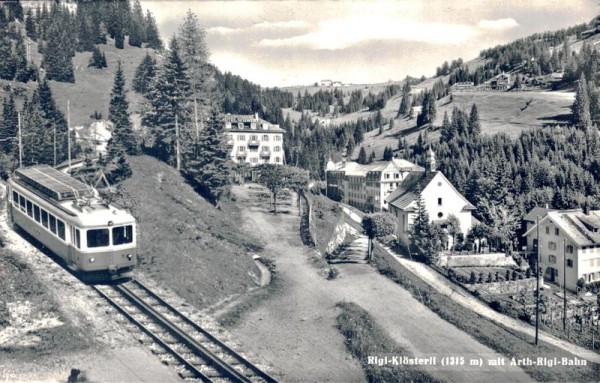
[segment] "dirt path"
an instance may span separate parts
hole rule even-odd
[[[270,239],[264,252],[275,260],[277,267],[277,276],[281,290],[246,316],[241,324],[229,331],[284,374],[283,381],[322,382],[346,382],[365,381],[360,364],[346,353],[342,338],[335,327],[336,303],[344,300],[356,303],[370,312],[398,343],[419,356],[440,355],[447,356],[456,355],[494,358],[501,355],[482,345],[470,336],[437,316],[416,300],[404,289],[375,272],[370,266],[350,264],[337,266],[341,273],[341,277],[333,281],[326,281],[309,263],[310,249],[303,247],[299,237],[299,217],[293,214],[280,214],[276,217],[266,213],[268,206],[258,206],[247,188],[236,188],[239,202],[244,205],[244,224],[250,229],[261,234],[261,238]],[[528,382],[532,379],[520,369],[503,367],[484,371],[443,369],[439,367],[429,371],[442,380],[459,382]],[[294,213],[294,208],[281,209]]]

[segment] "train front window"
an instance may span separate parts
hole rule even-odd
[[[128,244],[133,242],[133,232],[132,225],[126,225],[128,226],[114,227],[112,230],[113,241],[113,245],[117,245]]]
[[[17,193],[13,191],[12,195],[13,197],[13,202],[14,206],[17,206],[18,205],[19,197],[18,193]]]
[[[90,248],[109,246],[109,229],[93,229],[87,231],[87,247]]]
[[[75,245],[78,249],[81,248],[80,230],[79,229],[75,229]]]

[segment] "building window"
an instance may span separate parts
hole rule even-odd
[[[384,178],[387,179],[391,178],[390,177],[390,174],[385,174]]]
[[[238,149],[239,152],[245,152],[246,147],[244,146],[239,146]]]
[[[442,212],[438,212],[437,216],[439,217],[437,218],[442,218],[443,217],[443,213]]]
[[[258,159],[256,158],[252,158],[250,159],[251,163],[257,163],[258,161]]]
[[[567,267],[568,267],[572,268],[573,266],[573,260],[571,259],[567,259]]]
[[[550,228],[551,227],[547,226],[545,228],[545,233],[548,234],[550,233]]]
[[[267,135],[263,135],[262,137],[262,141],[267,142],[269,141],[269,136]]]
[[[246,140],[246,136],[242,134],[238,135],[238,140],[240,141],[244,141]]]
[[[438,206],[442,206],[442,198],[438,198]]]
[[[400,177],[399,173],[394,173],[394,177],[395,179],[399,179],[399,175]]]
[[[554,255],[549,255],[549,263],[553,263],[552,264],[556,263],[556,256]]]
[[[244,129],[244,124],[242,123],[238,123],[238,129]]]
[[[279,135],[277,135],[274,137],[275,141],[281,141],[282,139],[283,138]]]
[[[556,236],[560,235],[559,234],[559,228],[555,228],[555,230],[554,231]]]
[[[549,250],[556,250],[557,246],[555,242],[549,242],[548,246]]]
[[[275,162],[278,163],[280,162],[280,157],[275,157]]]
[[[255,130],[257,127],[256,123],[251,123],[251,129]]]
[[[275,146],[274,148],[274,152],[279,152],[281,151],[281,147],[279,146]]]
[[[251,135],[250,137],[250,141],[257,141],[258,139],[257,137],[259,136],[255,135]]]
[[[567,245],[566,248],[566,252],[572,254],[573,254],[574,250],[573,246],[571,245]]]

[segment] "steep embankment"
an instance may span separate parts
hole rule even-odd
[[[203,307],[214,303],[232,294],[241,293],[255,286],[259,272],[249,253],[263,250],[260,242],[244,231],[239,223],[240,212],[235,204],[229,201],[222,202],[222,210],[218,210],[196,193],[175,170],[151,157],[142,156],[129,158],[134,175],[122,184],[125,192],[123,203],[130,206],[138,221],[138,244],[141,263],[139,269],[158,282],[162,282],[196,307]]]

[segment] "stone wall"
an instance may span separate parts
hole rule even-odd
[[[325,250],[326,254],[333,254],[344,242],[348,234],[358,236],[358,231],[351,226],[346,222],[346,218],[343,214],[337,224],[330,238],[329,239]]]
[[[454,255],[441,255],[439,266],[448,268],[463,267],[519,267],[511,256],[507,256],[503,253],[489,253],[487,254]]]

